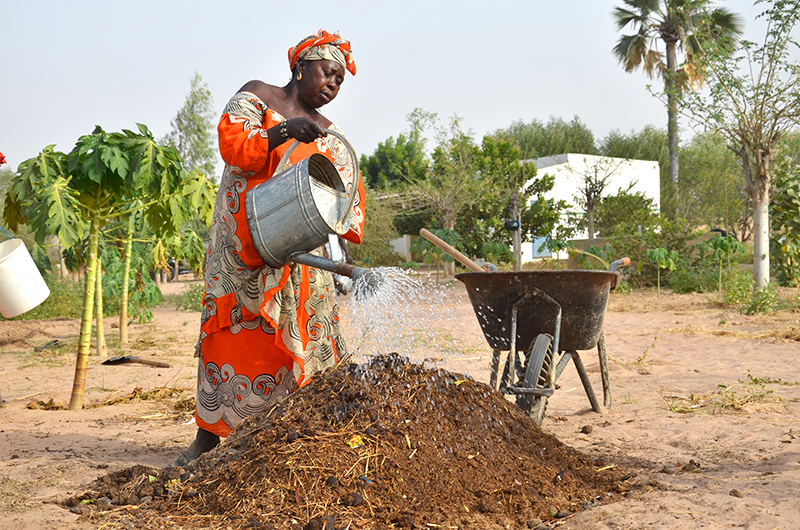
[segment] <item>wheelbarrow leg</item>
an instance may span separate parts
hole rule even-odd
[[[490,365],[490,385],[493,390],[497,390],[498,377],[500,360],[501,352],[499,349],[493,349],[492,354],[492,359]]]
[[[602,414],[602,410],[598,403],[586,371],[577,351],[570,351],[572,358],[577,370],[585,391],[590,402],[593,411]]]
[[[608,365],[604,335],[602,332],[597,345],[598,349],[599,362],[603,389],[603,403],[606,409],[610,409],[612,400],[611,396],[609,374],[608,369]]]

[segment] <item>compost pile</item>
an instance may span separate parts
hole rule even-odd
[[[611,500],[630,488],[630,476],[603,461],[592,461],[544,432],[512,403],[486,385],[451,372],[426,368],[394,354],[374,358],[364,365],[346,364],[318,377],[274,409],[246,419],[222,445],[183,468],[159,470],[136,467],[98,479],[84,495],[70,500],[73,509],[102,520],[104,528],[260,528],[306,530],[322,529],[459,528],[530,527]]]

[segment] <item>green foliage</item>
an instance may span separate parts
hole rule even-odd
[[[699,245],[698,249],[700,261],[706,259],[716,264],[718,271],[718,291],[722,293],[722,282],[724,266],[723,261],[727,261],[729,269],[732,256],[744,254],[744,246],[734,237],[729,235],[725,237],[718,236],[714,237]]]
[[[54,318],[79,318],[83,297],[83,285],[72,281],[70,278],[62,278],[55,274],[47,274],[43,276],[50,291],[48,298],[41,304],[23,314],[8,320],[31,320]],[[7,320],[0,315],[0,321]]]
[[[656,223],[657,215],[654,211],[655,207],[653,198],[647,197],[642,191],[631,192],[631,187],[625,190],[620,189],[617,194],[606,196],[601,199],[594,212],[596,233],[600,237],[611,237],[619,225],[648,227]]]
[[[211,92],[199,73],[196,72],[190,82],[191,87],[183,106],[171,122],[171,131],[159,142],[175,149],[181,158],[184,170],[188,173],[194,170],[199,170],[206,176],[215,181],[214,170],[216,158],[216,133],[215,129],[216,115]]]
[[[659,297],[660,297],[660,291],[661,281],[660,277],[661,269],[671,271],[675,270],[678,257],[677,252],[668,250],[665,248],[655,248],[647,251],[646,256],[652,262],[656,264],[657,268],[657,285]]]
[[[505,263],[513,263],[514,259],[514,256],[512,251],[507,244],[500,242],[487,242],[482,245],[479,255],[486,260],[497,265]]]
[[[364,236],[361,245],[350,244],[348,248],[353,259],[359,263],[373,265],[397,265],[402,262],[402,257],[396,253],[389,241],[399,236],[393,226],[394,210],[388,201],[383,199],[374,191],[367,189],[365,200],[365,206],[368,213],[365,220]]]
[[[723,303],[727,306],[742,306],[750,302],[753,295],[754,282],[752,272],[738,269],[733,269],[727,276],[725,280],[725,289],[723,297]]]
[[[770,262],[778,283],[783,286],[800,286],[800,167],[798,163],[800,159],[800,153],[796,148],[790,151],[787,147],[783,148],[774,165],[773,176],[773,194],[770,206],[770,223],[771,227],[770,242]]]
[[[411,243],[410,250],[415,253],[421,254],[423,258],[423,262],[427,264],[435,264],[437,272],[436,279],[438,283],[440,263],[444,262],[448,263],[454,261],[453,257],[423,237],[418,237]],[[432,233],[459,251],[463,251],[463,246],[461,237],[459,233],[453,230],[441,229],[430,229],[431,234]]]
[[[686,145],[682,146],[679,155],[681,173],[679,181],[679,194],[677,198],[677,207],[683,217],[693,224],[720,228],[742,240],[748,238],[752,231],[752,213],[745,189],[740,161],[728,147],[725,138],[712,132],[703,132],[695,135]]]
[[[379,190],[385,190],[397,187],[402,187],[412,182],[423,179],[428,169],[428,163],[425,157],[422,143],[401,133],[397,138],[391,137],[384,142],[379,143],[377,148],[373,154],[369,156],[362,155],[359,166],[362,172],[365,186]]]
[[[762,288],[753,290],[750,299],[741,306],[739,310],[742,314],[753,315],[757,314],[770,315],[774,313],[777,307],[779,301],[779,297],[777,292],[777,288],[774,283],[769,283]]]
[[[654,216],[653,222],[648,226],[642,226],[640,232],[638,224],[631,225],[624,222],[614,230],[613,235],[606,243],[606,250],[611,258],[616,259],[628,256],[633,263],[623,271],[626,281],[637,287],[657,285],[660,280],[660,269],[655,262],[646,256],[649,250],[663,248],[680,256],[686,252],[688,242],[696,236],[695,232],[685,221],[679,220],[673,222],[663,216]]]
[[[128,315],[141,323],[151,321],[153,317],[150,308],[159,304],[163,298],[161,291],[148,274],[142,272],[148,270],[146,257],[140,254],[135,254],[132,259],[129,277]],[[123,261],[119,250],[115,248],[108,248],[102,253],[103,273],[103,312],[105,316],[118,315],[120,310],[123,270]]]
[[[570,253],[577,253],[579,266],[583,269],[590,270],[608,270],[612,261],[611,257],[606,249],[592,245],[583,250],[580,250],[574,247],[568,249]]]
[[[604,156],[636,160],[655,161],[659,163],[660,178],[662,197],[670,184],[669,169],[668,139],[666,130],[652,125],[647,125],[640,131],[635,131],[625,134],[616,129],[609,132],[607,136],[600,142],[599,153]]]
[[[412,262],[405,262],[399,265],[402,269],[413,270],[419,270],[419,266],[416,262],[410,261]]]
[[[182,309],[191,312],[200,312],[203,308],[203,300],[205,292],[203,283],[195,283],[187,285],[178,296],[176,304],[176,310]]]
[[[500,140],[512,140],[519,150],[523,159],[530,159],[567,153],[588,154],[597,154],[593,132],[575,116],[569,123],[560,118],[551,117],[546,124],[536,119],[527,124],[521,121],[516,121],[506,128],[495,131],[492,136]]]

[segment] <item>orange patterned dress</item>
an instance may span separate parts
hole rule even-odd
[[[266,409],[309,381],[313,375],[335,364],[346,352],[346,345],[340,333],[335,291],[331,274],[322,270],[294,264],[275,269],[264,264],[254,248],[247,225],[244,202],[246,192],[271,177],[292,141],[288,141],[270,151],[266,130],[282,122],[283,117],[250,92],[239,92],[228,102],[218,127],[220,153],[226,163],[215,206],[205,273],[205,294],[197,352],[199,356],[196,419],[198,427],[225,437],[247,416]],[[291,154],[288,167],[317,152],[331,159],[351,194],[354,180],[352,161],[344,143],[336,137],[328,136],[309,144],[300,144]],[[359,183],[351,217],[350,230],[342,237],[354,243],[361,243],[364,224],[364,188]],[[342,132],[332,124],[331,129]]]

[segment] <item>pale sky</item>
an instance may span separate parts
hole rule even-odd
[[[478,139],[515,121],[547,120],[552,116],[569,120],[577,115],[599,139],[615,128],[627,133],[649,124],[665,127],[666,110],[645,88],[651,81],[643,73],[626,74],[610,53],[619,36],[609,13],[621,0],[581,0],[405,1],[358,0],[335,2],[138,0],[134,1],[0,0],[0,149],[12,169],[50,144],[68,153],[79,138],[99,125],[109,132],[135,128],[137,122],[146,124],[158,138],[170,131],[170,123],[186,99],[193,74],[198,71],[211,91],[218,114],[243,83],[256,78],[282,87],[289,79],[287,49],[320,28],[338,32],[351,41],[358,72],[354,78],[348,75],[338,98],[320,111],[343,128],[359,154],[372,154],[378,143],[407,130],[406,115],[417,107],[437,113],[442,124],[457,113]],[[749,32],[760,9],[743,0],[717,3],[745,16],[745,37],[759,41],[763,35]]]

